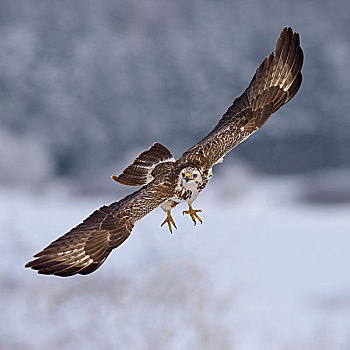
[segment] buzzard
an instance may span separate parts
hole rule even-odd
[[[226,154],[264,125],[268,118],[295,95],[301,85],[302,77],[303,52],[300,46],[299,35],[286,26],[282,31],[276,43],[275,52],[266,57],[258,68],[247,89],[236,99],[210,133],[176,160],[165,146],[157,143],[141,154],[118,176],[111,176],[116,182],[126,185],[143,187],[119,201],[98,209],[80,224],[35,255],[35,259],[25,265],[41,274],[51,274],[59,276],[69,276],[77,274],[87,275],[96,270],[106,259],[111,251],[123,243],[129,236],[135,224],[146,215],[159,206],[165,211],[166,217],[161,226],[167,224],[170,231],[176,226],[170,211],[178,204],[187,201],[188,209],[182,214],[188,214],[196,225],[196,220],[203,222],[198,213],[202,211],[193,209],[192,203],[206,186],[212,175],[212,167],[221,162]]]

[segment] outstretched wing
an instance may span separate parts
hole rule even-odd
[[[248,87],[242,95],[234,100],[233,104],[228,109],[214,129],[202,140],[183,154],[180,161],[195,163],[200,159],[201,165],[210,168],[215,164],[221,161],[226,154],[260,128],[265,123],[272,113],[276,112],[279,108],[288,102],[296,93],[301,85],[302,79],[301,69],[303,62],[303,54],[300,44],[298,33],[293,33],[291,28],[285,27],[276,43],[275,52],[266,57],[257,70]]]
[[[36,259],[26,264],[26,266],[38,271],[38,273],[45,274],[53,274],[59,276],[70,276],[78,273],[84,275],[88,274],[96,270],[106,259],[112,250],[124,242],[129,236],[135,224],[143,217],[173,195],[173,183],[167,177],[163,177],[163,180],[156,180],[118,202],[112,203],[111,205],[102,207],[93,213],[79,225],[52,243],[34,256]]]

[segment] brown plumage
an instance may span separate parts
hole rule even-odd
[[[171,196],[174,189],[174,179],[170,176],[164,176],[161,180],[157,179],[151,183],[123,199],[108,206],[104,206],[94,212],[80,224],[64,235],[59,238],[33,257],[37,258],[25,265],[36,270],[42,274],[53,274],[59,276],[70,276],[78,273],[85,275],[95,271],[105,260],[111,251],[125,241],[129,236],[134,226],[139,220],[161,204],[165,200]]]
[[[201,164],[205,163],[206,168],[210,168],[231,150],[257,130],[262,127],[269,117],[294,96],[300,87],[302,80],[301,70],[303,62],[303,53],[300,47],[299,34],[293,33],[291,28],[285,27],[282,32],[276,44],[275,52],[266,57],[257,70],[248,87],[240,97],[236,98],[215,127],[205,138],[184,153],[180,160],[183,161],[198,161],[198,155],[201,159]]]
[[[98,209],[80,224],[35,255],[35,259],[25,265],[43,274],[52,274],[60,276],[70,276],[76,274],[89,274],[98,268],[106,259],[111,251],[125,241],[129,236],[135,224],[152,210],[159,206],[167,213],[167,218],[163,223],[168,223],[170,231],[172,224],[176,227],[169,211],[182,201],[187,201],[190,210],[183,212],[190,215],[195,224],[195,219],[201,220],[191,205],[194,200],[205,187],[212,175],[212,166],[222,161],[227,153],[257,130],[262,127],[269,117],[294,96],[300,87],[302,79],[301,70],[303,62],[303,53],[300,47],[299,36],[289,28],[284,28],[276,44],[275,52],[266,57],[257,70],[248,87],[240,97],[236,98],[215,127],[205,138],[184,153],[181,158],[175,161],[170,151],[159,143],[155,143],[150,149],[142,153],[118,176],[111,177],[117,182],[128,185],[144,185],[141,189],[119,201]]]
[[[140,185],[144,185],[151,181],[157,173],[152,174],[156,167],[161,164],[165,162],[174,162],[175,160],[172,155],[170,151],[164,146],[159,143],[154,143],[148,150],[143,152],[135,159],[133,163],[123,170],[121,174],[117,176],[113,175],[112,179],[122,184],[135,186]]]

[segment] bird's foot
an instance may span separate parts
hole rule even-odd
[[[186,214],[190,215],[192,220],[194,223],[195,226],[196,224],[196,220],[197,218],[202,225],[202,220],[197,213],[203,211],[201,210],[197,210],[193,209],[191,205],[189,203],[189,209],[187,211],[183,211],[183,215]]]
[[[165,224],[167,223],[168,225],[169,230],[172,234],[172,225],[177,229],[176,225],[171,215],[171,211],[170,210],[167,212],[167,216],[166,218],[161,225],[161,227]]]

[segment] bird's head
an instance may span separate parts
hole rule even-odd
[[[179,176],[179,179],[183,186],[188,189],[192,188],[192,187],[198,185],[196,184],[202,183],[202,177],[200,172],[197,168],[193,167],[187,167],[183,169],[182,169]]]

